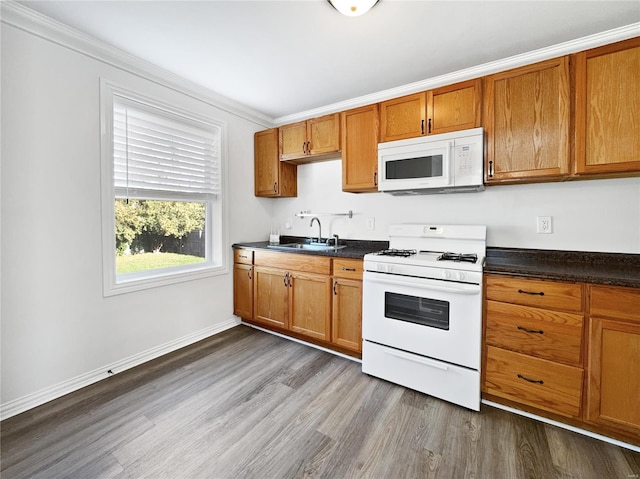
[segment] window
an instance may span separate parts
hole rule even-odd
[[[102,157],[104,294],[110,295],[212,275],[226,271],[223,205],[223,125],[123,90],[103,81],[101,85],[102,97]]]

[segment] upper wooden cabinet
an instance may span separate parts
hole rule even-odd
[[[378,173],[378,159],[377,155],[378,139],[378,105],[375,104],[346,111],[341,114],[342,146],[342,191],[357,192],[378,191],[377,185]]]
[[[278,155],[278,129],[271,129],[255,133],[254,138],[254,174],[255,196],[264,197],[293,197],[297,196],[297,169],[296,165],[280,162]]]
[[[383,142],[466,129],[481,126],[481,79],[475,79],[423,92],[397,98],[380,103],[380,141]]]
[[[475,79],[427,91],[427,134],[436,134],[479,127],[481,122],[482,79]]]
[[[582,175],[596,175],[635,172],[640,172],[640,36],[633,39],[577,53],[574,58],[576,89],[576,149],[575,174]]]
[[[569,57],[561,57],[485,77],[484,120],[487,154],[485,160],[485,179],[487,183],[514,180],[547,179],[551,177],[561,178],[569,173],[570,86],[569,81]]]
[[[279,160],[289,160],[296,163],[302,163],[335,157],[336,153],[340,151],[340,114],[336,113],[284,126],[279,128]]]
[[[426,114],[426,92],[422,92],[388,100],[380,103],[380,142],[384,142],[416,137],[426,134],[425,124]]]
[[[486,142],[485,179],[487,183],[524,180],[544,181],[550,178],[561,178],[569,174],[570,150],[570,84],[569,57],[561,57],[485,77],[484,102],[484,122]]]

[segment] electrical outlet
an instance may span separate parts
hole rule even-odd
[[[552,216],[537,216],[537,234],[552,234]]]
[[[375,218],[371,217],[370,217],[366,219],[366,225],[368,230],[374,230],[375,228]]]

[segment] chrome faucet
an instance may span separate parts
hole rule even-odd
[[[321,233],[321,225],[320,220],[316,217],[311,218],[310,227],[314,225],[313,224],[314,220],[317,221],[319,229],[319,232],[317,242],[320,243],[321,241],[322,236]]]

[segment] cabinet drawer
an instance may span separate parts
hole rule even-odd
[[[349,279],[362,280],[363,268],[363,261],[358,259],[343,259],[333,258],[333,276],[343,278]]]
[[[486,299],[524,305],[578,312],[583,310],[582,303],[583,287],[579,284],[558,282],[496,275],[486,275]]]
[[[565,365],[493,347],[487,346],[485,385],[485,392],[492,394],[558,414],[575,418],[580,417],[580,411],[583,369]]]
[[[636,288],[626,288],[595,285],[590,285],[590,315],[620,319],[626,319],[640,323],[640,289]]]
[[[244,264],[253,264],[253,250],[243,249],[234,249],[234,262]]]
[[[486,343],[506,349],[527,354],[554,361],[558,361],[575,365],[581,365],[581,357],[583,330],[583,316],[578,314],[562,312],[492,301],[487,301],[486,330]]]
[[[254,264],[260,266],[266,266],[281,269],[331,275],[331,258],[327,257],[290,253],[285,253],[257,250],[254,255]]]

